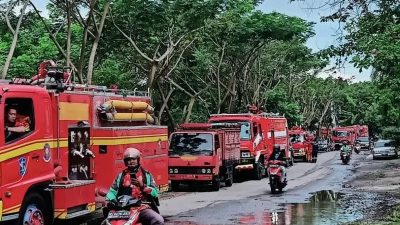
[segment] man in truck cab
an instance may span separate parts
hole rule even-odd
[[[283,166],[281,166],[283,177],[283,182],[287,183],[286,174],[286,165],[287,167],[286,158],[285,149],[281,149],[280,146],[281,145],[275,144],[273,147],[273,152],[270,156],[268,160],[270,161],[273,160],[282,161],[283,165],[282,163]]]
[[[143,168],[140,164],[141,152],[134,148],[127,148],[124,153],[124,161],[126,168],[120,173],[119,173],[106,196],[106,201],[111,202],[116,201],[117,197],[123,195],[133,195],[134,198],[143,200],[141,202],[148,202],[151,207],[140,211],[139,220],[143,225],[164,225],[164,218],[158,213],[158,191],[152,174]]]
[[[22,134],[30,131],[30,121],[29,117],[22,116],[17,114],[17,108],[14,106],[8,106],[6,110],[5,132],[6,142],[8,142],[20,136],[19,134]]]

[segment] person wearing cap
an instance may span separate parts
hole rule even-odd
[[[149,202],[151,207],[140,211],[139,220],[143,225],[159,225],[164,224],[164,219],[159,213],[157,206],[158,205],[158,191],[152,174],[143,168],[140,163],[141,154],[139,150],[134,148],[127,148],[124,153],[124,161],[126,168],[120,173],[117,176],[109,190],[106,196],[106,201],[111,202],[116,201],[117,197],[123,195],[132,195],[136,199],[140,199],[144,202]]]

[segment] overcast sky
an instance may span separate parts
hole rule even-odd
[[[320,22],[320,18],[322,15],[326,15],[330,13],[331,9],[327,7],[318,9],[309,9],[320,5],[321,0],[304,0],[290,3],[289,0],[265,0],[259,7],[259,9],[265,12],[270,12],[274,11],[289,15],[290,16],[296,16],[312,22],[316,23],[314,28],[316,35],[308,40],[307,45],[315,51],[318,51],[332,45],[337,45],[337,35],[339,26],[336,22],[324,23]],[[346,63],[337,73],[346,78],[355,77],[354,82],[370,80],[370,70],[364,71],[361,73],[349,63]],[[46,8],[47,0],[33,0],[36,6],[46,14]]]

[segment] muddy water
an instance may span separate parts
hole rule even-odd
[[[220,224],[244,224],[267,225],[323,225],[342,224],[362,219],[365,217],[365,210],[377,203],[371,199],[375,199],[371,194],[357,193],[348,193],[344,194],[331,191],[321,191],[311,194],[307,202],[299,203],[281,203],[277,205],[258,204],[256,202],[263,200],[259,199],[255,202],[254,208],[241,208],[240,204],[229,203],[228,207],[232,207],[240,210],[234,210],[230,213],[219,211],[212,211],[212,209],[206,212],[195,215],[188,213],[172,218],[167,218],[167,224],[189,224],[193,225]]]

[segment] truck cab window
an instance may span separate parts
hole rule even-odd
[[[34,118],[33,103],[32,99],[28,98],[8,98],[5,102],[5,109],[4,113],[5,117],[4,120],[5,142],[10,143],[20,139],[24,137],[30,133],[34,130]]]
[[[253,123],[253,136],[256,137],[259,131],[258,130],[258,125],[255,123]]]
[[[219,147],[220,149],[220,144],[219,137],[217,134],[214,136],[215,142],[215,149],[216,151]]]

